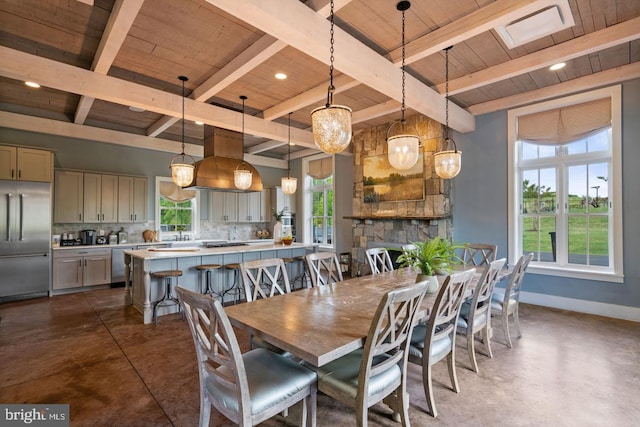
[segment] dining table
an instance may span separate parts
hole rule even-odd
[[[415,284],[417,274],[412,268],[408,267],[379,274],[352,278],[332,284],[299,290],[294,292],[265,299],[224,307],[232,324],[290,353],[294,356],[316,367],[324,365],[364,346],[372,320],[382,296],[389,291]],[[415,319],[426,320],[436,300],[436,294],[426,294]],[[467,292],[472,292],[480,277],[484,267],[469,267],[477,269]],[[509,274],[509,269],[504,269],[497,278],[501,280]],[[442,285],[447,275],[438,276],[438,281]]]

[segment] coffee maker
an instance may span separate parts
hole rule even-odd
[[[95,245],[96,243],[96,230],[81,230],[80,233],[81,244],[84,245]]]

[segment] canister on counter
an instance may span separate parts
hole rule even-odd
[[[124,230],[123,226],[120,231],[118,233],[118,244],[128,243],[128,233],[125,231]]]

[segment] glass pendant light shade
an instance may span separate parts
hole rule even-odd
[[[281,186],[283,193],[287,195],[291,195],[295,193],[297,189],[297,178],[291,177],[282,177],[281,180]]]
[[[326,153],[333,154],[339,153],[348,147],[352,137],[351,114],[352,110],[348,107],[337,105],[328,105],[328,106],[317,108],[311,113],[312,123],[312,130],[315,144],[321,150]]]
[[[436,174],[443,179],[451,179],[458,175],[461,169],[461,154],[463,153],[455,148],[455,142],[448,138],[445,141],[445,147],[448,147],[450,141],[454,143],[454,150],[446,150],[438,152],[434,154],[434,162]]]
[[[170,166],[172,174],[172,180],[178,187],[186,187],[193,181],[194,173],[194,158],[185,154],[184,130],[185,100],[185,83],[189,79],[183,75],[178,77],[182,82],[182,152],[174,157],[171,161]],[[191,158],[191,163],[187,163],[187,157]],[[180,158],[179,162],[176,160]]]
[[[235,187],[241,190],[245,190],[251,187],[252,183],[252,172],[246,169],[242,169],[244,162],[237,166],[234,172],[234,183]],[[239,97],[242,101],[242,140],[244,146],[244,128],[245,106],[245,101],[247,97],[243,95]],[[243,155],[244,153],[244,147],[243,149]]]
[[[311,112],[312,126],[312,132],[316,146],[325,153],[334,154],[341,152],[347,148],[352,138],[351,119],[351,115],[352,111],[349,107],[333,104],[333,95],[335,88],[333,84],[334,42],[334,1],[330,0],[330,64],[329,73],[330,81],[327,94],[327,101],[324,107],[317,108]]]
[[[175,184],[180,187],[184,187],[188,185],[193,181],[194,171],[194,164],[178,163],[173,163],[173,160],[171,164],[172,179]],[[175,160],[178,156],[174,157],[174,161]]]
[[[250,188],[252,183],[252,172],[244,169],[236,169],[234,172],[234,184],[236,188],[243,190]],[[239,168],[242,164],[238,166]]]
[[[407,126],[405,119],[405,20],[405,11],[409,9],[411,5],[409,1],[402,1],[397,4],[397,9],[402,12],[402,93],[401,120],[392,123],[387,132],[388,156],[389,163],[395,170],[407,170],[413,167],[416,163],[419,157],[420,145],[420,138],[416,129],[412,126]],[[389,136],[397,126],[399,126],[399,132],[392,136]],[[406,132],[413,130],[413,134]]]
[[[407,170],[414,166],[418,159],[419,155],[419,146],[420,140],[418,136],[406,134],[393,136],[387,139],[388,147],[388,161],[392,167],[398,170]]]

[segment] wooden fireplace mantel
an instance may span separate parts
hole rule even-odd
[[[389,221],[390,220],[417,220],[421,221],[438,220],[450,218],[451,217],[450,213],[445,215],[425,216],[347,216],[343,217],[344,219],[359,220]]]

